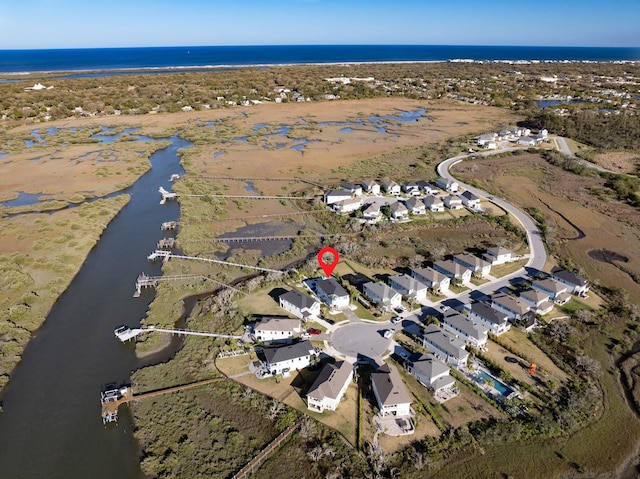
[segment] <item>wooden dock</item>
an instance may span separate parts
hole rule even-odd
[[[175,248],[176,246],[176,239],[172,237],[167,237],[169,238],[163,238],[158,241],[157,245],[157,249],[166,250],[171,250]]]
[[[179,391],[226,380],[226,378],[219,377],[217,378],[209,379],[192,383],[171,387],[140,394],[134,394],[131,387],[124,387],[108,390],[101,393],[102,417],[104,424],[113,422],[117,422],[118,412],[120,405],[134,401]]]
[[[216,280],[204,275],[179,275],[157,276],[149,276],[144,273],[141,273],[136,280],[136,290],[134,294],[135,298],[140,297],[142,289],[149,287],[156,288],[160,282],[171,281],[186,281],[195,280],[210,281],[218,285],[232,290],[244,295],[248,294],[226,283]]]
[[[325,188],[324,186],[306,179],[298,177],[275,177],[271,178],[261,177],[238,177],[216,176],[202,176],[199,178],[206,179],[216,180],[239,181],[258,181],[281,182],[299,182],[312,185],[321,188]]]
[[[163,222],[161,226],[161,230],[164,231],[170,231],[175,230],[179,227],[179,222],[177,221],[170,221],[166,222]]]

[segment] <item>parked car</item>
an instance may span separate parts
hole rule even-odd
[[[386,339],[390,339],[393,337],[394,331],[390,329],[386,329],[388,330],[384,330],[383,335],[384,338]]]
[[[301,338],[305,339],[310,337],[310,334],[307,332],[302,332],[301,334]]]
[[[400,322],[403,319],[399,316],[393,316],[395,317],[391,318],[391,322],[392,324],[396,324]]]
[[[307,333],[311,335],[319,335],[323,332],[321,330],[314,328],[309,328],[308,330],[307,328]]]

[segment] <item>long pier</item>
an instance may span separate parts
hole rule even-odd
[[[117,422],[118,413],[118,409],[120,405],[130,402],[170,393],[188,389],[225,380],[227,378],[217,378],[209,379],[192,383],[162,389],[139,394],[134,394],[131,387],[123,387],[106,391],[101,393],[102,415],[103,423]]]
[[[122,342],[126,342],[134,338],[143,333],[150,332],[163,332],[178,335],[190,335],[219,338],[236,339],[241,339],[242,335],[234,335],[222,333],[213,333],[193,331],[184,329],[170,329],[156,328],[155,326],[151,326],[144,328],[131,328],[124,326],[115,329],[114,332],[115,336]]]
[[[172,258],[178,259],[193,260],[225,265],[254,270],[282,274],[287,273],[284,271],[236,263],[213,259],[171,254],[170,251],[162,250],[156,250],[148,256],[148,260],[152,261],[162,257],[164,262]]]
[[[353,236],[359,233],[345,233],[329,234],[317,233],[319,234],[307,235],[294,235],[262,236],[252,237],[248,236],[236,237],[224,237],[208,238],[185,240],[186,243],[203,242],[237,243],[248,242],[282,241],[300,239],[323,239],[337,237]]]
[[[312,185],[320,188],[324,188],[324,186],[306,179],[297,177],[289,177],[291,178],[283,177],[266,178],[262,177],[236,177],[214,176],[200,176],[200,178],[205,179],[219,180],[238,181],[261,181],[284,182],[291,182],[295,181],[303,183]]]
[[[135,298],[140,297],[142,288],[151,287],[156,288],[160,282],[171,281],[182,281],[195,280],[199,279],[205,281],[211,281],[221,286],[246,295],[246,293],[230,285],[216,280],[204,275],[182,275],[160,276],[149,276],[144,273],[141,273],[136,280],[136,290],[134,294]]]

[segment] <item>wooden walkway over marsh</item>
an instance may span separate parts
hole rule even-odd
[[[118,409],[120,405],[139,400],[193,388],[222,381],[228,379],[223,377],[213,378],[182,385],[170,387],[139,394],[134,394],[131,387],[120,388],[117,397],[109,396],[110,390],[102,394],[102,411],[101,413],[104,423],[111,422],[117,422]],[[105,398],[113,398],[113,400],[109,399],[105,400]]]

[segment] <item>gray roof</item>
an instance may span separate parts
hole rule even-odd
[[[396,368],[390,365],[386,364],[379,368],[377,372],[371,373],[371,377],[372,381],[375,385],[378,395],[383,406],[388,406],[393,405],[410,403],[411,399],[408,393],[400,375]]]
[[[469,254],[460,254],[454,256],[454,262],[458,262],[464,265],[468,265],[474,269],[481,269],[491,265],[490,263],[476,256]]]
[[[342,361],[335,364],[328,363],[324,365],[318,376],[309,390],[307,396],[320,401],[326,397],[336,399],[342,388],[353,370],[353,366],[349,362]]]
[[[434,263],[434,268],[439,268],[451,274],[461,276],[464,272],[469,270],[469,269],[453,261],[449,260],[445,260],[443,261],[439,261]]]
[[[483,302],[476,302],[469,306],[470,310],[487,321],[498,325],[502,325],[508,321],[508,317],[507,315],[492,308],[487,304]]]
[[[588,280],[570,271],[563,269],[555,268],[552,272],[553,276],[566,283],[577,286],[586,286]]]
[[[300,342],[285,346],[274,348],[264,348],[263,353],[268,364],[273,364],[297,358],[308,356],[314,351],[314,348],[309,340],[305,340]]]
[[[447,314],[442,318],[442,322],[460,331],[465,335],[479,340],[487,338],[487,329],[484,327],[476,325],[472,320],[461,314],[456,312]]]
[[[414,360],[413,356],[409,358],[413,370],[419,372],[423,375],[429,378],[429,382],[434,376],[438,376],[446,372],[447,374],[449,371],[449,367],[443,362],[431,354],[419,354]]]
[[[296,306],[299,309],[312,308],[316,301],[312,298],[308,296],[303,294],[296,290],[292,290],[282,294],[282,295],[278,298]]]
[[[434,196],[427,196],[422,200],[424,204],[428,207],[430,207],[434,205],[442,205],[444,204],[442,200],[438,197]]]
[[[468,356],[468,352],[464,349],[464,343],[460,340],[449,334],[436,325],[432,324],[426,327],[423,331],[423,338],[448,355],[459,359]]]
[[[458,203],[462,203],[462,201],[460,197],[456,195],[448,195],[442,200],[446,203],[451,204],[454,202]]]
[[[349,293],[333,278],[325,278],[327,279],[318,280],[316,283],[316,287],[324,292],[328,296],[332,296],[342,297],[349,296]]]
[[[530,310],[529,306],[523,303],[519,300],[507,294],[500,293],[495,295],[491,298],[492,302],[505,308],[516,313],[521,315]]]
[[[367,290],[371,291],[374,294],[379,297],[383,300],[389,300],[396,295],[401,295],[397,291],[393,289],[384,283],[380,282],[370,282],[362,285],[366,295]]]
[[[549,300],[549,295],[538,290],[533,289],[529,289],[520,293],[519,296],[536,304],[540,302],[547,301]]]
[[[487,249],[487,253],[491,256],[497,257],[506,254],[513,254],[510,250],[501,246],[497,246],[492,248]]]
[[[553,292],[554,294],[558,294],[567,290],[567,286],[549,278],[532,282],[532,287]]]
[[[424,279],[429,281],[432,285],[440,283],[447,278],[446,276],[432,268],[426,267],[428,268],[418,268],[412,269],[413,276],[419,276]]]
[[[394,181],[388,178],[384,178],[381,182],[383,188],[387,190],[391,188],[392,187],[399,187],[399,185]]]
[[[411,291],[416,291],[423,290],[427,289],[427,286],[416,279],[406,274],[398,275],[388,276],[389,283],[393,282],[397,284],[406,290]]]
[[[360,185],[356,185],[349,182],[344,182],[340,184],[340,188],[348,191],[355,190],[361,188],[361,186]]]
[[[418,198],[414,197],[412,197],[405,202],[407,206],[408,207],[412,209],[417,208],[423,207],[425,206],[423,202]]]
[[[463,192],[461,196],[465,197],[466,199],[470,201],[479,200],[479,198],[471,192],[468,190],[467,190]]]
[[[297,328],[300,328],[300,319],[282,318],[268,318],[262,318],[260,322],[256,323],[254,327],[254,331],[292,331]]]
[[[372,180],[363,180],[361,184],[362,186],[363,187],[369,189],[377,185],[378,185],[378,183]]]
[[[345,190],[331,190],[325,194],[325,197],[340,197],[351,196],[350,192],[349,192]]]
[[[402,202],[398,201],[392,204],[391,204],[390,208],[393,213],[397,213],[408,212],[408,210],[405,205]]]

